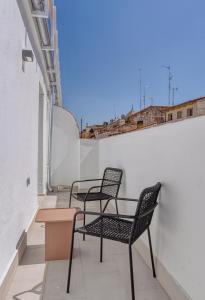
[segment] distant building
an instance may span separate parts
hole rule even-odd
[[[81,133],[81,138],[86,138],[84,139],[92,138],[96,138],[96,136],[97,132],[101,132],[102,128],[106,127],[105,126],[104,124],[102,125],[97,125],[87,126]]]
[[[166,122],[175,121],[181,120],[186,118],[199,116],[205,114],[205,97],[202,97],[188,101],[169,107],[168,108],[166,112]]]
[[[82,138],[95,138],[97,139],[115,135],[145,128],[158,125],[166,122],[177,121],[187,118],[196,116],[205,115],[205,97],[202,97],[172,106],[151,106],[147,107],[140,111],[136,112],[132,109],[129,113],[116,120],[113,120],[109,123],[105,123],[101,125],[95,125],[87,127],[82,133]]]
[[[132,114],[127,118],[127,123],[129,123],[137,126],[137,130],[139,128],[147,127],[163,123],[166,121],[166,110],[169,108],[166,106],[150,106],[142,110]]]

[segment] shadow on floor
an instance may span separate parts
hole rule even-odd
[[[43,282],[40,283],[36,285],[31,289],[26,291],[21,292],[15,295],[13,295],[13,299],[16,300],[22,300],[21,296],[22,296],[26,294],[32,294],[41,296],[40,295],[42,294]]]
[[[44,264],[45,262],[45,245],[28,245],[26,251],[21,260],[20,263],[21,266],[26,265]]]

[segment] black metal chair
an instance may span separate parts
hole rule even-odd
[[[103,178],[101,179],[91,179],[75,181],[72,183],[70,195],[69,206],[70,208],[71,206],[72,197],[79,201],[83,202],[84,204],[84,212],[86,209],[86,202],[91,201],[99,201],[100,203],[100,212],[104,211],[106,208],[108,204],[111,199],[115,199],[118,195],[119,190],[121,182],[123,171],[120,169],[108,167],[104,171]],[[93,181],[101,181],[101,185],[95,186],[90,187],[86,193],[73,193],[73,189],[75,184],[78,183],[87,182],[91,182]],[[103,210],[102,206],[102,202],[103,200],[107,200],[107,201]],[[116,210],[118,214],[118,211],[117,200],[115,200]],[[85,214],[84,216],[84,226],[85,224]]]
[[[67,286],[67,294],[70,290],[70,286],[71,272],[73,251],[74,241],[74,236],[75,232],[92,236],[99,237],[101,242],[100,243],[100,262],[102,262],[103,252],[103,238],[107,239],[128,244],[129,254],[130,272],[131,288],[132,300],[135,300],[134,282],[133,271],[132,249],[132,245],[141,235],[141,234],[147,230],[150,250],[151,261],[152,265],[153,277],[156,278],[156,275],[152,247],[150,231],[150,226],[154,210],[158,204],[157,201],[158,195],[161,187],[161,183],[157,183],[155,186],[149,187],[143,190],[141,194],[139,200],[135,199],[117,198],[117,200],[130,201],[137,202],[137,206],[136,210],[135,215],[129,215],[117,214],[82,211],[76,213],[74,220],[71,248],[69,266]],[[78,214],[92,215],[94,216],[99,216],[91,222],[79,228],[75,229],[76,218]]]

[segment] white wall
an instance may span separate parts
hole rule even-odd
[[[99,173],[99,144],[98,140],[91,140],[81,139],[80,144],[80,179],[82,180],[87,179],[91,179],[102,178],[102,174]],[[86,188],[94,185],[98,185],[100,183],[98,182],[94,183],[96,184],[90,183],[83,183],[79,186],[82,188]]]
[[[38,124],[38,194],[46,194],[47,190],[47,185],[48,179],[47,181],[48,171],[47,167],[48,159],[48,135],[50,134],[48,126],[49,122],[49,100],[47,101],[43,90],[40,84],[39,87],[39,97]]]
[[[71,113],[64,109],[60,107],[54,106],[53,115],[53,122],[52,143],[51,156],[52,154],[51,173],[51,182],[52,186],[63,185],[71,185],[74,180],[79,179],[80,173],[80,146],[79,131],[75,120]]]
[[[0,93],[1,97],[0,106],[0,138],[1,142],[0,151],[0,248],[0,284],[12,258],[15,254],[17,242],[22,234],[23,230],[27,228],[37,208],[37,193],[38,141],[38,116],[39,94],[39,81],[46,96],[45,85],[35,58],[33,63],[25,63],[25,72],[22,71],[22,49],[26,47],[32,49],[28,37],[25,45],[25,28],[18,7],[17,2],[13,0],[8,0],[4,1],[0,1],[0,34],[1,38],[0,49]],[[31,182],[28,187],[26,183],[28,177],[30,177]]]
[[[204,237],[205,219],[204,215],[205,209],[205,199],[204,195],[205,183],[205,138],[204,134],[205,122],[205,116],[182,121],[122,135],[99,140],[100,173],[108,166],[119,167],[124,169],[124,176],[121,194],[132,197],[138,197],[142,189],[159,181],[163,184],[157,210],[151,230],[153,235],[154,249],[155,254],[167,270],[193,300],[200,300],[205,299],[204,278],[205,260],[204,256],[205,250],[205,241]],[[134,211],[133,207],[129,206],[128,209]],[[144,241],[147,241],[147,236],[144,236]]]

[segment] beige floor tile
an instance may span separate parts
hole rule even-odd
[[[18,267],[12,283],[8,294],[6,300],[10,300],[13,299],[18,300],[31,299],[40,300],[40,297],[42,293],[43,279],[44,274],[45,264],[41,264],[43,265],[28,266]]]
[[[136,299],[139,300],[170,300],[170,299],[166,293],[164,292],[162,288],[158,289],[149,289],[141,291],[139,290],[136,291]]]
[[[23,265],[30,265],[41,264],[45,263],[45,246],[43,245],[28,245],[27,249],[20,263],[21,267]]]
[[[27,244],[30,245],[44,245],[45,243],[45,225],[42,223],[35,223],[35,221],[32,225],[32,228],[29,232],[27,239]]]

